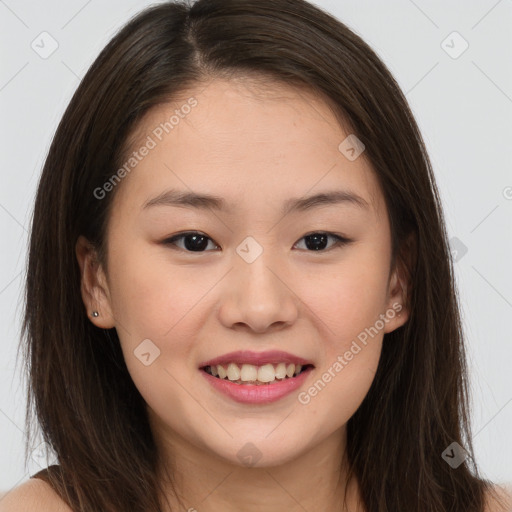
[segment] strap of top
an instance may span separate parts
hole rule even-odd
[[[42,480],[46,482],[69,507],[72,508],[70,503],[65,493],[70,491],[70,489],[65,489],[65,485],[63,482],[61,467],[57,464],[55,464],[41,470],[34,474],[29,477],[32,478],[37,478]]]
[[[30,477],[31,478],[38,478],[50,483],[50,473],[55,474],[60,472],[60,466],[58,465],[52,465],[39,471]]]

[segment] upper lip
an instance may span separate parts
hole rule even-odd
[[[234,363],[238,365],[245,364],[251,364],[256,366],[260,366],[266,364],[276,364],[280,363],[307,365],[312,363],[307,360],[284,351],[275,350],[262,352],[256,352],[244,350],[242,351],[234,351],[204,362],[200,364],[200,368],[207,366],[210,366]]]

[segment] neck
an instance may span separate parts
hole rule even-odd
[[[311,449],[284,463],[270,467],[244,467],[229,461],[189,443],[175,432],[169,433],[157,443],[160,455],[158,473],[168,504],[162,509],[168,512],[179,510],[194,512],[234,511],[255,512],[308,511],[359,512],[358,484],[352,479],[347,486],[348,465],[346,458],[346,428],[342,428]]]

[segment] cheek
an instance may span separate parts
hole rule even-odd
[[[185,322],[180,322],[194,307],[214,284],[217,277],[208,271],[198,272],[198,267],[172,264],[165,251],[144,245],[139,241],[133,245],[141,248],[123,252],[123,256],[116,260],[112,266],[113,285],[112,302],[115,317],[128,333],[137,338],[161,338],[173,330],[182,330]]]
[[[354,252],[354,258],[349,258],[333,272],[332,268],[326,269],[325,275],[320,271],[314,281],[315,287],[306,288],[306,282],[301,292],[316,321],[317,328],[322,334],[318,342],[317,353],[321,355],[314,380],[299,399],[299,403],[310,409],[309,413],[321,417],[321,424],[333,429],[349,420],[364,399],[373,381],[380,357],[385,323],[381,315],[385,313],[385,307],[387,294],[388,260],[377,250]]]
[[[381,319],[383,296],[382,290],[377,286],[372,294],[365,291],[369,281],[359,280],[357,274],[347,274],[342,283],[336,280],[337,287],[330,289],[329,300],[327,296],[319,296],[317,304],[310,307],[322,312],[322,321],[317,323],[317,329],[323,333],[318,343],[319,364],[315,370],[315,375],[310,384],[298,398],[299,403],[309,409],[307,413],[309,417],[314,416],[322,426],[321,433],[330,432],[345,424],[354,414],[364,399],[374,379],[381,353],[385,324]]]
[[[197,324],[194,319],[198,304],[209,288],[207,279],[195,277],[197,272],[172,265],[160,258],[143,250],[128,251],[112,265],[112,301],[118,334],[127,368],[135,385],[149,406],[158,411],[172,410],[176,417],[186,417],[187,413],[183,406],[187,401],[187,395],[182,383],[189,381],[187,364],[195,347],[191,340],[197,339]]]
[[[355,353],[349,362],[344,353],[329,361],[327,365],[318,371],[315,377],[307,388],[299,394],[298,401],[304,409],[306,416],[310,418],[314,417],[317,425],[321,425],[317,435],[324,435],[337,429],[348,422],[362,403],[372,384],[380,355],[382,337],[377,337],[365,347],[359,342],[359,348],[352,347]]]
[[[338,265],[321,267],[319,266],[310,273],[315,277],[295,279],[297,294],[314,314],[319,326],[323,325],[322,330],[326,340],[330,340],[327,346],[335,346],[337,350],[343,350],[347,343],[354,338],[365,329],[374,325],[380,314],[384,313],[387,301],[388,261],[381,251],[369,250],[354,251],[349,254],[347,258]]]
[[[149,403],[157,390],[179,387],[172,376],[182,382],[186,368],[183,362],[189,359],[195,345],[189,341],[197,338],[197,322],[193,321],[201,299],[212,285],[207,282],[211,278],[200,280],[195,272],[171,265],[142,250],[123,251],[123,255],[110,266],[113,284],[111,296],[116,325],[125,361],[134,382],[141,393]]]

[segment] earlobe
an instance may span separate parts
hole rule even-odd
[[[93,324],[100,328],[107,329],[115,327],[115,324],[112,312],[108,287],[102,267],[98,261],[96,250],[90,242],[84,237],[80,236],[77,241],[75,251],[80,270],[81,282],[81,292],[82,298],[88,317]]]

